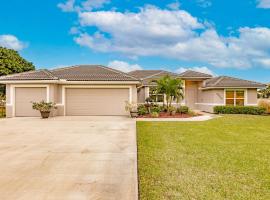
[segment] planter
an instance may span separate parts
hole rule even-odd
[[[130,115],[133,119],[134,118],[138,117],[138,112],[136,111],[130,111]]]
[[[41,116],[43,119],[48,118],[49,118],[50,114],[50,111],[45,111],[47,112],[41,111],[40,110]]]

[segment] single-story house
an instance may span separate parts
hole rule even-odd
[[[188,70],[180,74],[175,74],[167,71],[159,70],[137,70],[129,73],[131,75],[137,78],[141,81],[141,85],[137,88],[138,103],[144,103],[144,99],[149,97],[155,100],[160,103],[162,103],[164,98],[162,94],[157,94],[153,93],[155,85],[153,81],[162,77],[165,75],[169,75],[174,77],[178,77],[183,80],[184,94],[184,99],[180,103],[189,107],[192,109],[204,111],[209,112],[213,112],[214,106],[221,105],[228,105],[253,106],[257,106],[257,89],[265,87],[265,85],[260,83],[255,82],[226,76],[222,76],[214,77],[211,75],[199,72]]]
[[[209,112],[213,112],[213,107],[217,105],[257,105],[257,89],[265,87],[265,85],[260,83],[225,76],[213,77],[211,75],[189,70],[181,74],[177,74],[162,70],[139,70],[127,73],[99,65],[81,65],[50,70],[45,69],[4,76],[0,77],[0,83],[6,85],[6,117],[39,116],[39,112],[32,109],[32,102],[40,101],[55,102],[58,109],[53,112],[51,116],[67,116],[102,115],[129,115],[125,110],[125,102],[141,103],[145,103],[145,98],[150,97],[158,102],[162,102],[164,95],[154,94],[153,90],[156,84],[152,81],[167,75],[177,78],[181,78],[183,82],[185,97],[180,104],[189,106],[190,108]]]

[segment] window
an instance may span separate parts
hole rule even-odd
[[[156,87],[150,87],[149,90],[149,97],[155,102],[163,102],[164,98],[164,95],[162,94],[156,94]]]
[[[226,105],[235,106],[244,106],[245,98],[245,94],[244,90],[226,90]]]

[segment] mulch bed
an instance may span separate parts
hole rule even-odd
[[[174,115],[170,115],[169,113],[165,112],[160,112],[159,115],[160,116],[156,118],[187,118],[194,117],[194,115],[184,114],[177,113]],[[138,118],[155,118],[150,115],[152,114],[145,114],[147,115],[138,116]],[[196,114],[195,116],[200,116],[200,114]]]

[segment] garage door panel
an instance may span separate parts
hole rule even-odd
[[[15,115],[18,117],[27,117],[40,116],[40,115],[39,111],[33,110],[32,107],[32,102],[38,102],[44,100],[46,100],[46,88],[38,87],[36,88],[16,88],[15,91]]]
[[[127,112],[125,110],[125,101],[129,101],[129,89],[101,89],[87,88],[83,89],[79,88],[66,88],[66,115],[76,116],[91,115],[127,115]]]

